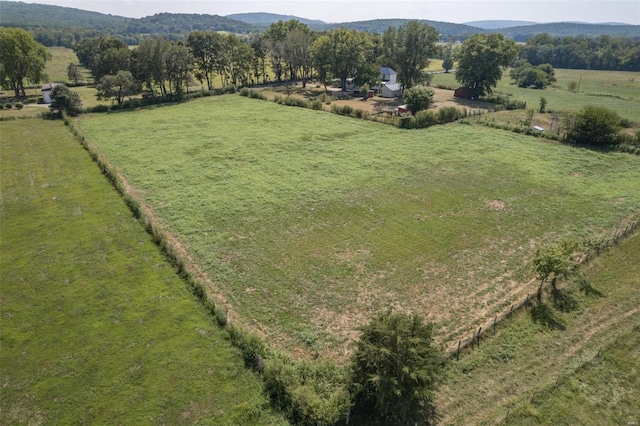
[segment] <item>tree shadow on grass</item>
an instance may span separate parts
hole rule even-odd
[[[530,310],[530,314],[533,321],[542,325],[543,326],[553,330],[564,330],[566,327],[562,320],[557,316],[552,308],[548,305],[544,303],[537,303],[532,306]]]
[[[551,301],[554,308],[562,312],[570,312],[576,309],[578,305],[578,303],[569,290],[565,289],[552,289],[551,294]]]
[[[598,297],[604,297],[604,294],[595,288],[581,275],[575,280],[580,290],[587,296]]]

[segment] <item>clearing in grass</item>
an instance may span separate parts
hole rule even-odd
[[[640,213],[640,157],[578,149],[513,133],[465,125],[440,126],[420,131],[407,131],[380,124],[230,95],[131,113],[104,114],[86,117],[79,124],[84,133],[142,195],[166,229],[180,240],[210,278],[212,288],[226,300],[230,318],[294,353],[346,359],[358,327],[379,311],[388,307],[418,314],[439,324],[439,341],[450,344],[537,287],[531,264],[534,247],[567,237],[580,238],[612,233],[617,224]]]
[[[2,385],[0,424],[177,424],[202,422],[213,424],[286,424],[271,411],[259,380],[243,367],[242,357],[193,297],[95,164],[60,121],[30,119],[0,122],[1,193],[0,300],[2,308],[0,374]]]

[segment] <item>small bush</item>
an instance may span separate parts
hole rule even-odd
[[[14,105],[14,106],[17,110],[21,110],[24,106],[24,104],[20,102],[19,102]]]
[[[9,103],[6,103],[5,106],[6,109],[11,109],[13,108],[13,104]]]
[[[249,96],[249,89],[245,87],[241,89],[239,93],[240,96],[247,97]]]
[[[437,117],[438,123],[445,123],[452,122],[458,119],[463,117],[462,111],[461,111],[454,107],[443,107],[438,110],[438,115]]]
[[[4,110],[5,109],[5,105],[4,104],[0,104],[0,110]]]
[[[340,106],[335,104],[331,106],[331,112],[332,112],[339,115],[344,115],[349,116],[353,113],[353,109],[351,106],[347,105]]]
[[[311,102],[311,109],[316,110],[323,110],[323,105],[322,101],[318,100],[313,100],[315,101]]]
[[[425,128],[436,124],[437,120],[436,115],[431,111],[422,110],[416,113],[415,118],[415,123],[413,123],[415,128]]]

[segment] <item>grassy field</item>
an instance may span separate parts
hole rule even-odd
[[[105,114],[83,118],[80,124],[84,132],[120,170],[154,210],[162,224],[183,243],[208,274],[214,288],[226,302],[230,317],[292,352],[344,359],[358,326],[366,322],[373,313],[388,306],[418,313],[440,325],[440,341],[451,343],[536,287],[530,263],[534,247],[565,237],[588,237],[611,232],[619,222],[640,213],[640,158],[631,155],[602,153],[564,146],[512,133],[465,125],[440,126],[422,131],[408,131],[325,113],[282,106],[232,95],[129,113]]]
[[[596,71],[555,69],[557,82],[551,87],[544,90],[526,89],[514,86],[506,71],[494,92],[508,95],[518,100],[526,101],[528,108],[538,109],[540,96],[544,96],[548,101],[548,110],[560,111],[570,109],[578,109],[585,105],[590,104],[600,105],[617,111],[620,116],[633,121],[640,121],[640,72]],[[433,75],[432,84],[456,87],[455,73]],[[574,93],[568,90],[567,86],[570,81],[580,82],[580,88],[578,93]]]
[[[262,392],[259,380],[244,368],[241,356],[225,339],[222,333],[194,299],[110,184],[61,122],[30,119],[0,122],[1,200],[0,278],[1,330],[0,376],[2,384],[0,424],[283,424],[282,419],[272,413]]]
[[[490,337],[477,349],[450,363],[445,384],[438,395],[438,406],[442,414],[442,424],[511,424],[515,425],[636,424],[640,419],[640,322],[640,234],[636,234],[591,264],[584,272],[588,291],[584,293],[574,281],[560,287],[562,297],[547,300],[501,325],[497,337]]]

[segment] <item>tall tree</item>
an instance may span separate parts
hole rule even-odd
[[[26,97],[24,84],[24,80],[27,79],[32,83],[36,84],[44,81],[47,77],[44,71],[46,62],[51,59],[51,55],[44,46],[36,42],[31,34],[23,29],[15,28],[0,28],[0,83],[10,88],[14,91],[16,97]]]
[[[433,343],[433,324],[425,324],[420,317],[387,311],[372,320],[370,324],[361,329],[362,333],[351,362],[352,374],[352,399],[354,403],[354,416],[365,419],[367,424],[401,425],[430,424],[435,420],[435,411],[434,398],[437,385],[441,377],[441,367],[444,362],[441,350]]]
[[[54,87],[52,91],[51,98],[52,101],[49,107],[52,114],[56,116],[60,117],[64,114],[71,116],[78,116],[82,111],[82,102],[80,97],[77,92],[71,90],[66,86],[61,84]]]
[[[287,57],[286,46],[287,35],[292,32],[297,30],[302,33],[310,33],[309,27],[297,20],[281,21],[271,24],[264,34],[264,38],[268,47],[272,69],[278,82],[282,81],[282,79],[288,72],[290,77],[294,79],[293,72],[293,65],[287,59],[293,59],[292,55]]]
[[[451,45],[448,45],[444,48],[443,53],[443,61],[442,66],[445,72],[445,73],[449,73],[450,70],[453,69],[454,64],[453,55],[453,49]]]
[[[120,70],[116,75],[108,75],[101,78],[96,87],[98,91],[97,98],[102,99],[112,98],[116,101],[118,105],[122,105],[125,97],[139,93],[139,84],[138,84],[130,71],[124,71]]]
[[[496,86],[502,75],[503,70],[514,60],[518,52],[517,46],[513,40],[507,39],[501,34],[474,34],[463,43],[456,53],[458,64],[456,71],[456,80],[464,87],[477,96],[482,96],[488,93],[492,93],[492,88]]]
[[[195,59],[196,68],[201,81],[206,79],[208,91],[213,89],[213,75],[216,69],[216,64],[222,52],[223,39],[222,35],[213,31],[193,31],[188,35],[187,44]]]
[[[69,63],[68,67],[67,68],[67,76],[72,83],[76,85],[77,85],[81,77],[81,74],[79,66],[75,63]]]
[[[411,88],[413,85],[424,82],[428,77],[424,71],[429,63],[429,56],[435,52],[435,45],[439,38],[438,32],[433,27],[417,21],[411,21],[406,24],[399,27],[397,30],[393,27],[389,27],[383,35],[383,43],[385,50],[385,58],[389,65],[395,67],[398,74],[398,80],[403,84],[404,88]]]
[[[356,78],[359,72],[366,63],[367,58],[366,52],[372,50],[372,46],[371,36],[367,33],[354,30],[339,28],[330,31],[320,36],[314,44],[313,49],[315,57],[315,63],[319,64],[320,60],[326,61],[326,68],[319,70],[322,73],[329,72],[335,77],[340,78],[342,90],[346,90],[346,84],[347,78],[351,77]]]
[[[139,46],[132,51],[132,74],[138,81],[144,83],[149,91],[153,94],[155,93],[154,86],[158,87],[162,95],[166,95],[167,91],[165,83],[165,78],[164,53],[168,46],[169,42],[160,37],[153,39],[148,39],[141,41]]]
[[[180,96],[188,89],[188,85],[192,77],[191,73],[194,61],[192,54],[186,46],[180,42],[168,42],[163,53],[164,74],[169,86],[169,93],[174,93]]]
[[[311,53],[311,49],[314,39],[312,32],[306,27],[300,27],[288,32],[283,43],[283,59],[289,64],[291,72],[291,78],[294,80],[300,79],[304,88],[306,83],[311,77],[313,63]]]
[[[253,60],[253,49],[246,43],[233,34],[229,34],[225,40],[226,50],[228,53],[228,57],[227,66],[225,72],[233,85],[241,84],[244,85],[249,84],[251,64]]]
[[[74,50],[81,64],[85,67],[90,70],[96,81],[106,74],[115,74],[120,70],[127,70],[130,64],[130,52],[126,44],[119,38],[108,36],[102,36],[98,37],[85,39],[74,46]]]

